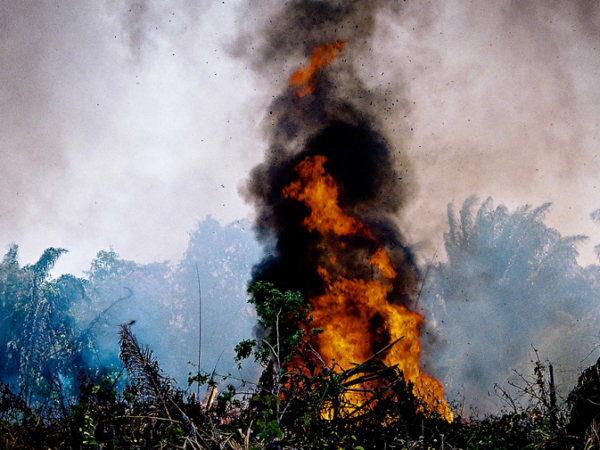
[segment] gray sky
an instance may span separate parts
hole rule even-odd
[[[57,271],[84,271],[97,251],[111,246],[124,257],[142,262],[180,258],[195,222],[209,214],[224,222],[252,215],[239,192],[251,168],[262,160],[270,99],[278,93],[297,64],[303,63],[296,54],[259,72],[251,65],[255,34],[246,41],[236,40],[241,31],[258,30],[276,8],[277,2],[220,1],[130,2],[114,1],[0,1],[0,245],[20,244],[22,263],[32,262],[50,245],[71,250],[60,262]],[[476,194],[510,205],[554,203],[548,222],[565,234],[588,234],[592,239],[582,251],[582,261],[593,262],[592,246],[600,241],[600,229],[588,215],[600,206],[598,144],[600,113],[600,54],[598,10],[591,1],[499,1],[438,0],[430,2],[407,1],[399,13],[378,15],[375,35],[355,64],[365,83],[408,107],[395,109],[375,104],[393,142],[401,142],[412,166],[407,180],[415,192],[400,220],[405,233],[427,258],[441,242],[446,226],[446,205]]]
[[[123,256],[141,262],[179,258],[196,221],[209,213],[223,222],[248,216],[248,209],[238,194],[238,186],[248,171],[261,158],[261,140],[256,127],[264,110],[257,110],[257,87],[242,63],[228,56],[223,46],[235,34],[236,6],[213,1],[196,10],[180,1],[163,8],[151,2],[32,2],[0,1],[0,106],[1,197],[0,204],[0,238],[2,244],[19,243],[23,262],[35,260],[46,246],[60,246],[69,249],[57,270],[85,270],[96,252],[111,245]]]

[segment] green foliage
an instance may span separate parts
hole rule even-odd
[[[250,357],[254,349],[257,345],[256,339],[245,339],[237,344],[234,349],[236,355],[234,359],[237,364],[238,362],[238,367],[241,368],[240,362]]]
[[[277,448],[283,450],[377,450],[383,448],[489,450],[529,450],[546,448],[550,433],[548,416],[546,411],[525,411],[479,420],[462,421],[460,417],[453,425],[431,418],[410,415],[411,407],[397,399],[402,392],[410,394],[395,368],[385,367],[374,358],[349,371],[340,373],[319,371],[309,374],[306,365],[300,372],[292,368],[283,374],[268,366],[261,382],[247,402],[235,401],[238,391],[229,384],[218,397],[215,407],[211,409],[194,398],[186,400],[170,393],[168,401],[174,406],[169,412],[157,408],[150,395],[140,395],[140,389],[132,386],[121,394],[117,388],[118,373],[110,374],[98,380],[85,376],[80,377],[79,397],[66,415],[58,418],[38,410],[30,410],[19,395],[12,394],[5,386],[0,392],[0,437],[3,447],[11,450],[37,448],[59,448],[67,450],[102,448],[117,450],[126,449],[192,448],[206,450],[263,450]],[[331,415],[331,409],[342,391],[375,376],[388,381],[378,400],[357,413]],[[138,376],[153,379],[153,375],[139,369]],[[157,364],[149,358],[141,358],[149,361],[149,365],[158,370]],[[389,396],[389,389],[394,389],[397,395]],[[209,382],[214,379],[206,377],[199,381]],[[279,387],[268,381],[279,380]],[[278,389],[283,395],[274,394]],[[146,364],[140,360],[134,364]]]
[[[259,257],[260,247],[251,237],[251,225],[244,220],[224,227],[213,219],[207,218],[190,235],[189,248],[177,268],[169,263],[138,264],[121,258],[113,249],[98,252],[84,278],[70,276],[52,277],[52,266],[64,253],[63,249],[47,249],[38,261],[25,267],[19,266],[18,247],[13,244],[3,258],[0,254],[0,377],[17,388],[27,389],[29,401],[61,403],[66,407],[77,395],[76,379],[79,370],[90,371],[101,377],[104,368],[119,366],[117,326],[133,319],[138,321],[140,337],[159,355],[169,375],[185,385],[186,362],[198,356],[198,341],[192,337],[198,337],[198,288],[196,266],[200,271],[204,301],[202,314],[205,328],[218,324],[220,333],[203,333],[202,366],[229,372],[235,371],[233,346],[253,329],[254,319],[250,306],[246,304],[246,281],[251,268]],[[261,368],[250,362],[244,369],[244,376],[255,378]],[[154,332],[155,324],[162,326],[161,333]]]
[[[51,248],[47,249],[36,263],[21,268],[18,263],[18,246],[12,246],[0,264],[0,373],[2,377],[19,386],[28,401],[52,402],[65,409],[69,397],[74,395],[73,385],[79,370],[83,369],[82,362],[87,343],[86,339],[79,339],[72,307],[86,298],[81,280],[71,275],[64,275],[55,280],[48,274],[58,259],[67,250]]]
[[[19,342],[23,329],[22,325],[25,320],[27,300],[29,293],[28,287],[31,282],[31,275],[23,270],[18,263],[18,246],[12,245],[0,264],[0,344],[0,372],[4,378],[12,378],[11,375],[18,374],[21,348]]]
[[[267,335],[261,340],[246,340],[239,343],[235,348],[236,354],[235,360],[238,362],[249,357],[254,349],[254,357],[257,362],[264,365],[274,356],[278,358],[280,362],[284,364],[290,361],[292,357],[296,355],[307,338],[305,330],[313,320],[310,314],[311,308],[299,292],[288,291],[284,293],[280,291],[271,283],[259,281],[249,287],[248,291],[252,296],[248,302],[255,306],[258,318],[258,324]],[[311,328],[308,334],[309,339],[323,330]]]
[[[38,281],[44,281],[48,276],[49,272],[54,266],[61,254],[68,252],[66,249],[58,248],[59,249],[51,248],[47,248],[44,252],[40,258],[35,264],[26,266],[24,270],[31,270]]]
[[[90,269],[86,274],[89,280],[93,282],[103,280],[114,279],[118,279],[127,275],[136,270],[137,264],[131,261],[127,261],[120,258],[118,254],[112,248],[108,251],[99,251],[96,258],[92,261]]]
[[[276,412],[272,409],[272,405],[279,406],[281,405],[281,398],[268,394],[264,395],[254,395],[251,401],[261,403],[265,406],[261,413],[261,417],[255,422],[259,430],[256,436],[260,441],[271,442],[276,439],[283,439],[284,432],[278,419]]]
[[[200,386],[208,385],[210,387],[216,387],[217,385],[214,374],[200,373],[193,374],[189,372],[188,382],[188,386],[192,386],[195,382]]]
[[[532,450],[538,448],[548,439],[551,434],[548,417],[541,415],[536,416],[529,413],[522,412],[507,414],[497,417],[489,417],[481,421],[466,423],[459,422],[454,428],[447,440],[452,446],[466,450]]]

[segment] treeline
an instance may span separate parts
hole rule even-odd
[[[175,265],[168,263],[140,264],[122,259],[114,250],[100,251],[83,277],[64,275],[54,278],[49,274],[56,261],[67,250],[48,248],[35,264],[20,266],[18,258],[18,246],[12,245],[0,263],[0,378],[32,404],[39,403],[65,410],[78,394],[78,377],[82,372],[98,379],[123,371],[119,360],[118,329],[121,324],[135,322],[136,333],[149,345],[161,360],[169,375],[186,387],[189,372],[197,372],[199,335],[199,275],[203,298],[202,367],[224,373],[237,370],[233,360],[235,344],[252,333],[254,312],[247,306],[245,291],[251,268],[259,256],[259,249],[254,240],[248,238],[251,226],[244,221],[222,227],[215,219],[207,218],[191,233],[188,248],[181,261]]]

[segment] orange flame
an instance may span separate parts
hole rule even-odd
[[[300,98],[313,93],[316,86],[315,74],[320,70],[324,68],[334,59],[338,57],[345,44],[345,41],[336,41],[328,45],[321,45],[316,47],[311,56],[310,65],[301,67],[291,76],[290,81],[291,86],[295,88],[295,95]]]
[[[378,243],[368,226],[345,213],[338,204],[338,187],[332,176],[325,171],[324,165],[327,160],[324,156],[318,155],[307,158],[296,167],[299,179],[283,189],[284,197],[304,202],[309,213],[302,223],[309,231],[370,240],[379,247],[368,259],[370,264],[378,270],[378,275],[371,280],[356,279],[330,273],[325,267],[318,267],[318,273],[325,286],[325,294],[309,299],[313,310],[313,325],[325,329],[318,337],[316,344],[325,360],[335,360],[339,366],[346,369],[371,357],[379,349],[374,347],[374,341],[389,343],[399,338],[404,338],[388,350],[382,358],[383,362],[389,366],[397,365],[404,375],[405,379],[413,384],[413,394],[423,402],[426,414],[437,413],[448,421],[452,421],[453,415],[443,397],[444,391],[439,381],[423,373],[419,363],[421,352],[419,337],[424,318],[416,312],[409,310],[404,306],[391,303],[387,297],[392,288],[390,283],[397,275],[387,252]],[[333,254],[324,259],[334,266],[339,257],[343,257],[345,245],[332,243],[330,250]],[[350,401],[360,404],[358,398],[354,397]]]
[[[303,221],[303,225],[310,231],[317,230],[322,233],[331,231],[340,236],[357,235],[370,238],[374,238],[369,229],[359,221],[345,214],[337,203],[338,193],[338,188],[333,177],[326,173],[323,164],[327,161],[324,156],[317,155],[313,158],[308,158],[295,168],[299,175],[299,180],[292,183],[282,191],[285,198],[292,198],[304,202],[311,212]]]
[[[397,275],[386,252],[380,247],[372,256],[369,261],[373,265],[377,266],[381,272],[383,276],[389,279],[394,279]]]

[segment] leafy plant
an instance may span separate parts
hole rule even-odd
[[[248,291],[251,295],[249,302],[255,306],[258,318],[258,323],[265,335],[260,339],[244,340],[235,347],[237,362],[247,358],[254,352],[255,360],[263,365],[268,363],[270,357],[275,357],[280,365],[289,362],[298,352],[305,341],[320,333],[323,329],[311,328],[307,334],[306,328],[312,323],[311,308],[299,292],[288,291],[284,293],[280,291],[271,283],[259,281],[249,287]]]

